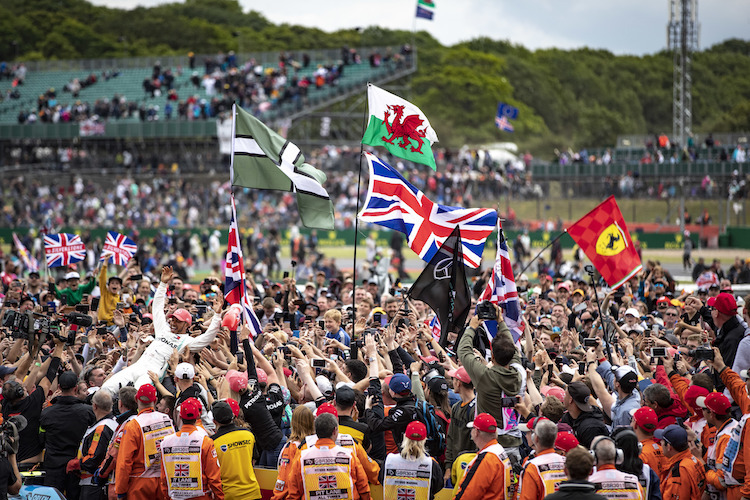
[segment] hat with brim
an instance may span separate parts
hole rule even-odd
[[[591,412],[593,408],[589,402],[591,397],[590,389],[582,382],[573,382],[568,385],[567,389],[573,401],[580,410],[584,412]]]

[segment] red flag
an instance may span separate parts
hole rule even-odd
[[[608,284],[616,289],[642,269],[641,261],[633,244],[623,217],[613,195],[603,202],[570,227],[567,232],[580,247]]]

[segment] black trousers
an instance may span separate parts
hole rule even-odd
[[[66,464],[61,467],[53,468],[45,468],[46,472],[44,481],[44,485],[54,487],[64,494],[67,500],[79,500],[80,496],[80,487],[79,483],[80,479],[78,475],[66,473]]]

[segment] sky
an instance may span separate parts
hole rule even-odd
[[[624,1],[599,0],[436,0],[434,21],[416,20],[416,29],[427,31],[446,46],[481,36],[507,40],[531,49],[555,47],[565,49],[584,47],[609,50],[616,54],[649,54],[665,49],[667,45],[666,33],[669,16],[669,0],[628,0]],[[282,0],[273,2],[252,0],[239,0],[244,9],[259,11],[274,24],[287,23],[320,28],[327,31],[376,25],[384,28],[412,30],[417,0]],[[698,14],[700,26],[700,48],[705,48],[729,38],[750,38],[750,0],[698,0]],[[146,7],[169,2],[164,0],[91,0],[93,4],[128,9],[140,5]]]

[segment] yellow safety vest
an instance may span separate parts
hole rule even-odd
[[[383,481],[383,498],[395,500],[429,500],[432,468],[432,459],[427,455],[418,460],[406,460],[399,454],[388,454],[385,463],[385,473]]]
[[[616,498],[619,500],[642,500],[644,497],[643,490],[637,477],[633,475],[614,469],[607,469],[603,470],[598,470],[589,477],[589,482],[594,483],[596,488],[596,493],[609,498]]]
[[[466,472],[469,463],[473,461],[477,454],[476,452],[465,452],[456,457],[452,465],[451,472],[451,481],[454,486],[454,494],[458,492],[458,484]]]
[[[143,436],[144,461],[145,471],[139,477],[159,477],[161,473],[161,459],[160,444],[164,438],[175,432],[170,418],[165,414],[155,411],[143,413],[134,417],[141,428]]]
[[[535,468],[542,480],[544,488],[544,496],[548,495],[555,492],[559,489],[559,484],[568,478],[564,471],[565,457],[554,453],[548,453],[529,460],[526,464],[524,468]],[[523,487],[523,479],[524,475],[522,472],[518,490],[521,491]]]
[[[168,492],[170,499],[186,499],[204,495],[203,472],[201,457],[201,452],[203,441],[207,436],[206,432],[201,428],[197,428],[190,433],[184,432],[178,432],[168,436],[161,442],[162,458],[167,478]]]
[[[320,500],[341,500],[353,498],[354,486],[351,477],[353,457],[351,449],[335,445],[333,447],[323,446],[314,446],[301,451],[300,458],[301,470],[305,494],[305,498]]]

